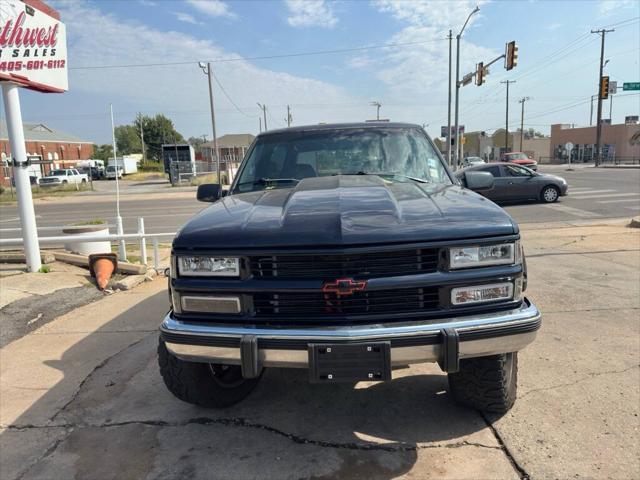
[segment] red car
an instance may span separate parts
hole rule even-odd
[[[537,171],[537,162],[529,157],[523,152],[510,152],[502,155],[501,160],[503,162],[507,162],[516,164],[524,166],[532,170]]]

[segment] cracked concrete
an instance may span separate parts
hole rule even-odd
[[[222,410],[207,410],[177,401],[165,390],[156,368],[156,328],[167,306],[164,282],[156,281],[131,292],[104,298],[92,309],[85,307],[59,318],[0,350],[0,389],[0,478],[166,479],[253,478],[379,479],[402,478],[639,478],[640,330],[638,287],[639,254],[630,247],[640,236],[616,235],[612,226],[585,226],[523,233],[527,251],[546,254],[530,257],[530,294],[546,316],[536,343],[520,354],[519,397],[513,410],[499,418],[452,405],[445,376],[432,364],[394,371],[393,382],[350,385],[309,385],[305,371],[268,369],[254,392],[241,404]],[[579,255],[552,255],[563,242],[562,249],[583,249]]]

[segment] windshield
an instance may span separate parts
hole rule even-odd
[[[115,166],[108,166],[106,170],[110,172],[114,172],[116,168]],[[119,166],[118,165],[118,170],[120,170],[123,168]]]
[[[49,173],[49,176],[61,176],[66,175],[66,170],[54,170]]]
[[[522,153],[509,153],[511,154],[506,154],[506,157],[510,160],[527,160],[528,158],[526,154]]]
[[[259,138],[244,164],[234,192],[244,192],[266,188],[291,187],[303,178],[337,175],[377,174],[391,181],[414,181],[451,184],[450,179],[436,152],[422,132],[414,128],[354,128],[319,131],[295,132],[269,135]]]

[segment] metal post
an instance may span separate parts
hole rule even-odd
[[[262,130],[262,119],[261,117],[257,117],[259,118],[259,131],[261,134]]]
[[[119,172],[117,160],[117,147],[115,137],[115,132],[112,103],[110,105],[110,111],[112,134],[112,142],[115,173],[116,191],[116,218],[117,234],[122,236],[123,232],[122,218],[120,214],[120,207],[119,203],[120,199],[119,188]],[[126,245],[124,239],[119,241],[119,258],[124,261],[126,261]]]
[[[521,103],[521,118],[520,139],[520,150],[522,153],[523,149],[524,126],[524,105],[526,101],[530,99],[529,97],[524,97],[518,102]]]
[[[200,62],[199,65],[207,76],[208,80],[208,86],[210,102],[210,111],[212,124],[213,144],[216,165],[217,181],[221,186],[220,167],[219,154],[218,150],[216,128],[214,101],[212,81],[212,75],[213,75],[211,63],[209,61],[206,65],[202,62]]]
[[[291,125],[291,117],[292,119],[290,112],[290,107],[291,106],[287,105],[287,127],[290,127]]]
[[[160,265],[159,246],[159,242],[157,237],[153,237],[153,255],[154,269],[159,270]]]
[[[458,167],[460,163],[459,152],[459,94],[460,84],[459,79],[460,57],[460,40],[461,36],[459,33],[456,37],[456,64],[455,87],[455,111],[454,115],[455,119],[454,133],[455,159],[455,166]]]
[[[455,130],[456,162],[456,166],[459,166],[461,158],[460,151],[458,130],[459,128],[459,94],[460,84],[459,79],[460,57],[460,39],[472,15],[473,15],[479,11],[479,7],[477,5],[475,8],[468,16],[460,31],[456,37],[456,81],[455,110]]]
[[[447,131],[446,138],[447,146],[446,151],[447,159],[447,163],[450,168],[452,167],[451,158],[451,117],[452,83],[452,77],[451,79],[452,71],[452,31],[450,28],[448,37],[449,41],[449,59],[448,82],[448,114]]]
[[[612,114],[612,106],[613,94],[609,94],[610,105],[610,109],[609,116],[610,124],[613,125]]]
[[[27,158],[21,112],[18,86],[4,81],[2,86],[5,114],[13,164],[13,175],[15,182],[17,198],[18,212],[20,218],[24,243],[24,249],[27,265],[27,269],[31,272],[37,272],[41,267],[41,261],[38,236],[30,182],[26,164]]]
[[[499,82],[506,84],[506,105],[505,128],[505,154],[508,150],[509,136],[509,116],[508,118],[509,112],[509,83],[515,83],[515,80],[507,80]]]
[[[590,126],[592,126],[593,120],[593,101],[596,96],[597,95],[593,95],[591,96],[590,115]]]
[[[146,240],[144,236],[145,232],[144,221],[144,217],[138,217],[138,233],[141,235],[140,240],[140,249],[141,263],[147,266],[147,257]]]
[[[597,120],[596,129],[596,141],[595,164],[596,168],[600,164],[601,160],[602,112],[602,81],[604,65],[604,55],[605,39],[606,33],[615,31],[613,29],[609,30],[603,29],[601,30],[591,31],[591,33],[597,33],[601,35],[601,41],[600,64],[599,71],[598,94]]]

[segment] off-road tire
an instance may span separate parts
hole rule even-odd
[[[543,188],[540,194],[540,198],[542,202],[547,203],[553,203],[557,201],[560,195],[560,191],[557,187],[552,185],[548,185]]]
[[[171,393],[179,399],[186,402],[208,408],[224,408],[236,404],[248,396],[258,383],[262,374],[256,379],[244,379],[241,375],[239,366],[225,366],[184,361],[177,358],[168,351],[164,342],[160,340],[157,351],[160,370],[161,375],[166,386]],[[217,379],[214,372],[219,369],[223,369],[230,374],[233,381],[225,383]]]
[[[460,404],[478,409],[483,412],[496,413],[505,413],[512,407],[516,399],[517,387],[517,352],[505,354],[460,360],[460,371],[448,374],[450,391],[456,401]]]

